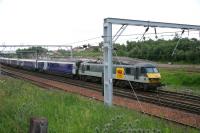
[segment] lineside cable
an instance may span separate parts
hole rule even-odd
[[[173,56],[174,55],[177,48],[179,44],[181,39],[182,39],[182,35],[183,35],[185,30],[183,30],[179,39],[177,42],[177,43],[173,51],[171,56]]]
[[[94,40],[101,38],[101,36],[97,36],[99,37],[95,37],[84,40],[76,41],[77,42],[66,43],[66,45],[73,44],[81,43],[89,41]]]
[[[140,101],[139,100],[137,95],[129,79],[126,75],[126,71],[124,71],[125,76],[128,81],[134,95],[135,96],[141,110],[145,115],[145,112],[142,106]],[[115,50],[113,50],[116,56],[118,61],[120,64],[121,65],[122,65],[121,61],[119,59],[117,54]]]

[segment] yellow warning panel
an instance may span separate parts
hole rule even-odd
[[[116,78],[119,79],[124,79],[125,75],[124,77],[124,68],[116,68]]]

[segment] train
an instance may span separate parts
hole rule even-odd
[[[8,58],[0,57],[0,62],[1,64],[23,69],[28,70],[41,72],[53,74],[60,75],[72,78],[86,81],[103,83],[103,63],[98,61],[84,60],[74,60],[64,61],[46,60],[24,59],[12,58]],[[131,84],[134,88],[139,89],[148,90],[152,89],[156,89],[162,86],[161,81],[161,76],[155,64],[154,63],[146,62],[135,62],[131,64],[123,63],[121,64],[117,63],[113,63],[113,85],[127,88]],[[117,69],[119,69],[123,70],[123,73],[121,73],[123,77],[122,78],[118,78],[117,73]]]

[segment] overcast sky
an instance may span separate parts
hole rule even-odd
[[[81,40],[83,40],[95,37],[102,36],[103,32],[103,19],[109,17],[143,20],[156,21],[169,22],[200,25],[200,0],[97,0],[37,0],[0,0],[0,43],[5,42],[6,44],[23,42],[26,44],[64,44]]]

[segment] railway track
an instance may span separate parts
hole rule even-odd
[[[137,96],[140,101],[142,101],[147,102],[159,105],[168,107],[176,109],[183,110],[187,112],[188,112],[200,115],[200,103],[191,102],[190,100],[190,102],[183,100],[182,101],[178,99],[178,100],[173,98],[167,97],[166,97],[163,95],[158,96],[158,95],[154,93],[153,95],[153,93],[149,94],[150,93],[143,94],[145,93],[140,94],[142,93],[137,93]],[[126,95],[125,95],[121,93],[119,94],[117,92],[117,95],[119,95],[125,96],[132,99],[133,95],[132,93],[128,92],[127,93]],[[136,99],[135,96],[134,98]],[[132,97],[131,96],[131,95],[132,94]]]
[[[173,92],[161,90],[159,90],[156,92],[148,92],[136,91],[137,95],[137,98],[135,96],[131,90],[127,90],[115,87],[114,87],[113,91],[114,95],[120,96],[132,99],[136,99],[138,98],[141,102],[142,101],[168,107],[185,111],[191,113],[200,115],[200,96],[196,96],[188,94]],[[100,84],[87,82],[78,80],[74,80],[69,78],[59,76],[48,74],[44,74],[22,70],[21,70],[14,68],[2,66],[3,70],[2,71],[11,76],[16,77],[13,73],[17,70],[17,72],[24,73],[40,77],[48,79],[65,83],[73,85],[90,89],[102,92],[103,87]],[[19,76],[21,75],[16,75]]]
[[[158,93],[159,94],[171,97],[174,97],[182,100],[187,99],[189,101],[194,101],[198,103],[200,103],[200,96],[196,95],[194,95],[183,93],[173,92],[171,91],[159,90]]]

